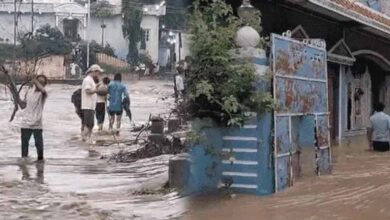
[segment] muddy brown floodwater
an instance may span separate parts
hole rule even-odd
[[[19,160],[20,152],[20,134],[17,124],[18,119],[12,124],[8,123],[13,107],[8,94],[6,94],[3,87],[0,92],[0,219],[10,220],[17,219],[24,219],[28,220],[41,219],[65,220],[142,219],[150,220],[157,219],[178,219],[185,210],[185,200],[174,192],[162,194],[146,195],[132,194],[145,189],[158,189],[167,181],[168,173],[168,162],[172,155],[166,155],[137,161],[133,163],[120,164],[100,159],[100,155],[109,155],[123,149],[132,150],[138,146],[127,146],[123,144],[133,138],[130,134],[131,125],[127,119],[123,118],[123,127],[118,144],[107,145],[107,142],[116,143],[110,133],[95,135],[98,145],[90,148],[80,141],[80,122],[70,101],[71,93],[79,87],[66,85],[49,85],[47,89],[49,94],[44,113],[44,128],[45,156],[46,160],[44,164],[35,163],[36,155],[33,138],[30,143],[30,159],[24,163]],[[127,84],[130,91],[133,117],[136,124],[144,122],[148,119],[149,114],[166,114],[174,101],[169,97],[173,92],[172,83],[164,81],[139,81]]]
[[[333,148],[333,157],[334,167],[333,174],[328,176],[302,178],[296,182],[293,187],[271,196],[262,197],[239,195],[232,199],[225,199],[215,196],[202,196],[192,199],[189,205],[190,210],[184,219],[189,220],[200,220],[207,219],[220,220],[241,219],[250,220],[254,219],[259,220],[360,220],[390,220],[390,153],[379,153],[367,151],[366,137],[357,137],[344,142],[339,146]]]

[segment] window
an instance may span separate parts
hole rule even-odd
[[[145,37],[145,41],[148,42],[150,39],[150,29],[145,29],[144,32],[145,36],[143,37]]]

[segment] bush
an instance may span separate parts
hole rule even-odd
[[[90,65],[96,64],[97,62],[96,54],[98,53],[102,53],[106,54],[110,56],[116,57],[115,54],[115,50],[108,44],[107,43],[105,47],[103,47],[95,41],[91,41],[90,44],[90,48],[89,61]],[[79,54],[75,57],[74,58],[75,61],[78,61],[78,64],[83,71],[87,71],[87,42],[82,42],[79,47]]]
[[[14,50],[16,50],[16,59],[31,59],[43,56],[52,55],[65,55],[70,53],[72,48],[70,42],[67,41],[59,30],[48,25],[46,25],[36,30],[35,36],[31,36],[31,33],[24,34],[19,37],[20,44],[18,44],[15,49],[14,46],[9,44],[0,44],[0,59],[12,59],[14,55]]]
[[[143,64],[145,64],[146,67],[150,69],[154,67],[154,66],[153,62],[151,58],[148,54],[144,54],[142,52],[139,56],[139,62]]]
[[[13,52],[14,50],[14,45],[8,44],[0,44],[0,60],[4,60],[13,58],[14,54]],[[21,54],[17,54],[18,58],[20,55]],[[19,51],[19,49],[16,50]]]
[[[246,118],[245,112],[254,111],[260,113],[270,110],[272,106],[272,99],[269,93],[256,92],[254,70],[249,61],[244,63],[236,64],[232,62],[230,54],[231,50],[235,48],[234,39],[237,31],[242,21],[233,16],[233,9],[222,0],[215,0],[204,5],[202,0],[198,0],[194,2],[192,14],[189,23],[190,32],[193,36],[191,45],[192,61],[188,73],[186,77],[188,86],[187,91],[189,106],[189,111],[193,117],[210,117],[220,124],[231,125],[242,125]]]

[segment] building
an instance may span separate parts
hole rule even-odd
[[[294,185],[294,180],[303,176],[331,174],[332,170],[332,140],[339,140],[352,136],[365,134],[373,108],[373,103],[381,101],[390,104],[390,28],[390,7],[388,1],[372,0],[269,0],[265,1],[252,1],[252,6],[261,10],[262,18],[263,36],[270,36],[270,46],[265,56],[257,56],[247,48],[242,48],[255,64],[268,65],[273,74],[272,92],[276,106],[271,114],[257,115],[241,128],[230,127],[226,128],[217,127],[204,132],[207,136],[201,146],[195,146],[191,156],[191,183],[199,185],[193,188],[205,193],[206,186],[211,190],[215,190],[222,185],[229,186],[235,191],[263,195],[277,192]],[[229,160],[204,156],[208,146],[213,146],[213,150],[220,152],[229,152]],[[248,1],[230,1],[233,8],[239,8],[241,4],[246,5],[237,12],[248,13],[253,9],[247,5]],[[213,170],[213,175],[208,175],[210,166]],[[249,27],[246,39],[250,39]],[[389,105],[385,111],[390,113]]]
[[[267,36],[273,33],[281,34],[290,30],[293,38],[300,39],[323,39],[326,43],[328,66],[328,94],[330,117],[331,136],[335,141],[351,136],[365,134],[373,108],[373,103],[381,101],[387,104],[386,112],[390,114],[390,50],[390,2],[385,0],[304,0],[273,0],[271,1],[252,1],[252,5],[262,11],[262,17],[263,35]],[[238,8],[242,2],[230,1],[234,8]]]
[[[122,26],[121,1],[113,0],[108,1],[111,10],[110,15],[103,19],[95,16],[91,14],[91,20],[88,24],[88,6],[85,1],[61,0],[34,0],[33,9],[34,13],[32,14],[32,7],[31,0],[27,0],[17,4],[16,11],[18,11],[17,16],[18,23],[17,28],[17,33],[26,32],[31,32],[32,28],[32,16],[34,29],[35,30],[41,26],[48,24],[59,29],[67,38],[74,42],[81,40],[93,40],[104,45],[108,44],[115,49],[116,55],[120,58],[125,59],[128,51],[128,45],[127,40],[123,37]],[[141,27],[145,30],[146,51],[151,57],[154,63],[157,63],[159,58],[159,47],[160,17],[165,15],[165,2],[160,0],[148,1],[143,5],[135,6],[142,8],[144,14],[142,20]],[[6,0],[0,2],[0,43],[14,43],[14,12],[15,10],[13,1]]]
[[[190,55],[189,44],[190,46],[190,35],[186,33],[186,24],[188,17],[188,12],[187,8],[191,5],[192,1],[190,0],[171,0],[167,2],[167,7],[166,14],[160,21],[160,38],[159,61],[160,67],[164,67],[168,70],[174,68],[174,64],[180,61],[185,59],[185,57]]]

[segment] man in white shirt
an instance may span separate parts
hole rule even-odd
[[[99,65],[95,64],[88,69],[86,73],[88,75],[84,79],[82,85],[82,89],[81,106],[83,118],[82,117],[83,122],[84,130],[82,134],[82,140],[84,141],[88,140],[89,143],[93,143],[91,138],[94,125],[95,110],[96,106],[97,98],[97,86],[95,82],[94,78],[98,78],[100,74],[104,72]]]
[[[389,143],[390,135],[390,116],[389,116],[383,112],[385,107],[383,103],[377,103],[374,107],[375,112],[370,118],[370,125],[368,129],[368,135],[367,133],[369,144],[370,150],[380,151],[384,152],[385,151],[389,151],[390,147]]]

